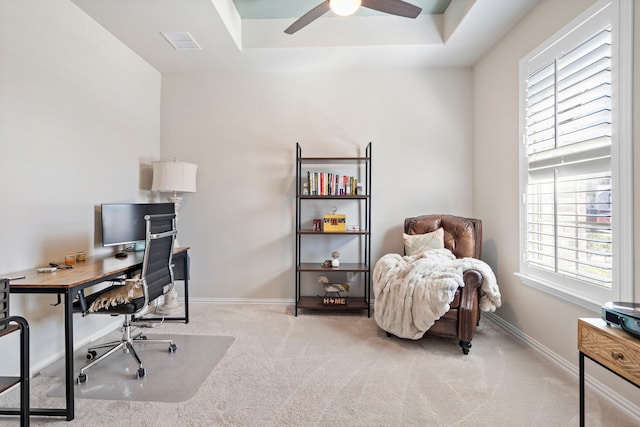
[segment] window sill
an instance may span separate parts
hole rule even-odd
[[[518,277],[523,284],[542,291],[546,293],[579,306],[600,314],[601,312],[602,302],[597,301],[587,295],[577,295],[574,291],[570,291],[559,286],[547,280],[517,272],[513,274]]]

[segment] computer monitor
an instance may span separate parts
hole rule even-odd
[[[166,214],[175,213],[175,207],[173,203],[111,203],[111,204],[101,204],[102,243],[104,247],[122,245],[143,241],[145,240],[146,224],[144,219],[145,215]]]

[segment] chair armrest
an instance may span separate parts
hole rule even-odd
[[[0,325],[4,325],[8,326],[0,331],[0,336],[6,335],[13,332],[18,330],[18,329],[22,330],[22,333],[28,332],[29,326],[28,322],[23,317],[19,316],[11,316],[6,318],[0,319]]]
[[[472,341],[476,326],[479,321],[480,312],[479,305],[481,286],[483,282],[483,278],[479,271],[475,270],[466,270],[463,276],[464,286],[460,290],[460,305],[458,311],[458,335],[462,341]]]
[[[463,279],[464,284],[466,289],[476,290],[481,287],[483,282],[483,278],[481,274],[478,270],[472,269],[464,272]]]
[[[83,289],[78,292],[77,296],[78,298],[77,303],[73,305],[75,306],[77,304],[81,313],[83,317],[87,315],[88,313],[88,306],[84,293],[84,289]]]

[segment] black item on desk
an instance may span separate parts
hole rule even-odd
[[[69,269],[73,268],[73,265],[63,264],[65,263],[59,263],[51,262],[48,264],[52,267],[54,267],[62,269]]]
[[[607,302],[602,307],[602,318],[609,324],[619,325],[624,331],[640,340],[640,303],[626,302]]]

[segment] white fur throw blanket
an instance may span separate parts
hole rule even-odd
[[[403,256],[396,254],[386,254],[376,263],[373,273],[373,281],[375,301],[374,306],[374,316],[378,325],[385,331],[402,338],[420,339],[429,328],[443,315],[448,311],[458,288],[464,286],[463,275],[466,270],[474,269],[479,271],[483,277],[482,289],[484,293],[480,300],[479,306],[482,311],[492,312],[501,305],[501,297],[493,270],[485,263],[475,258],[464,258],[458,259],[447,249],[433,249],[414,256]]]
[[[144,296],[142,287],[139,280],[135,279],[127,279],[124,285],[114,286],[108,291],[104,293],[91,304],[88,310],[90,312],[94,312],[103,308],[107,308],[113,306],[130,302],[130,301]]]

